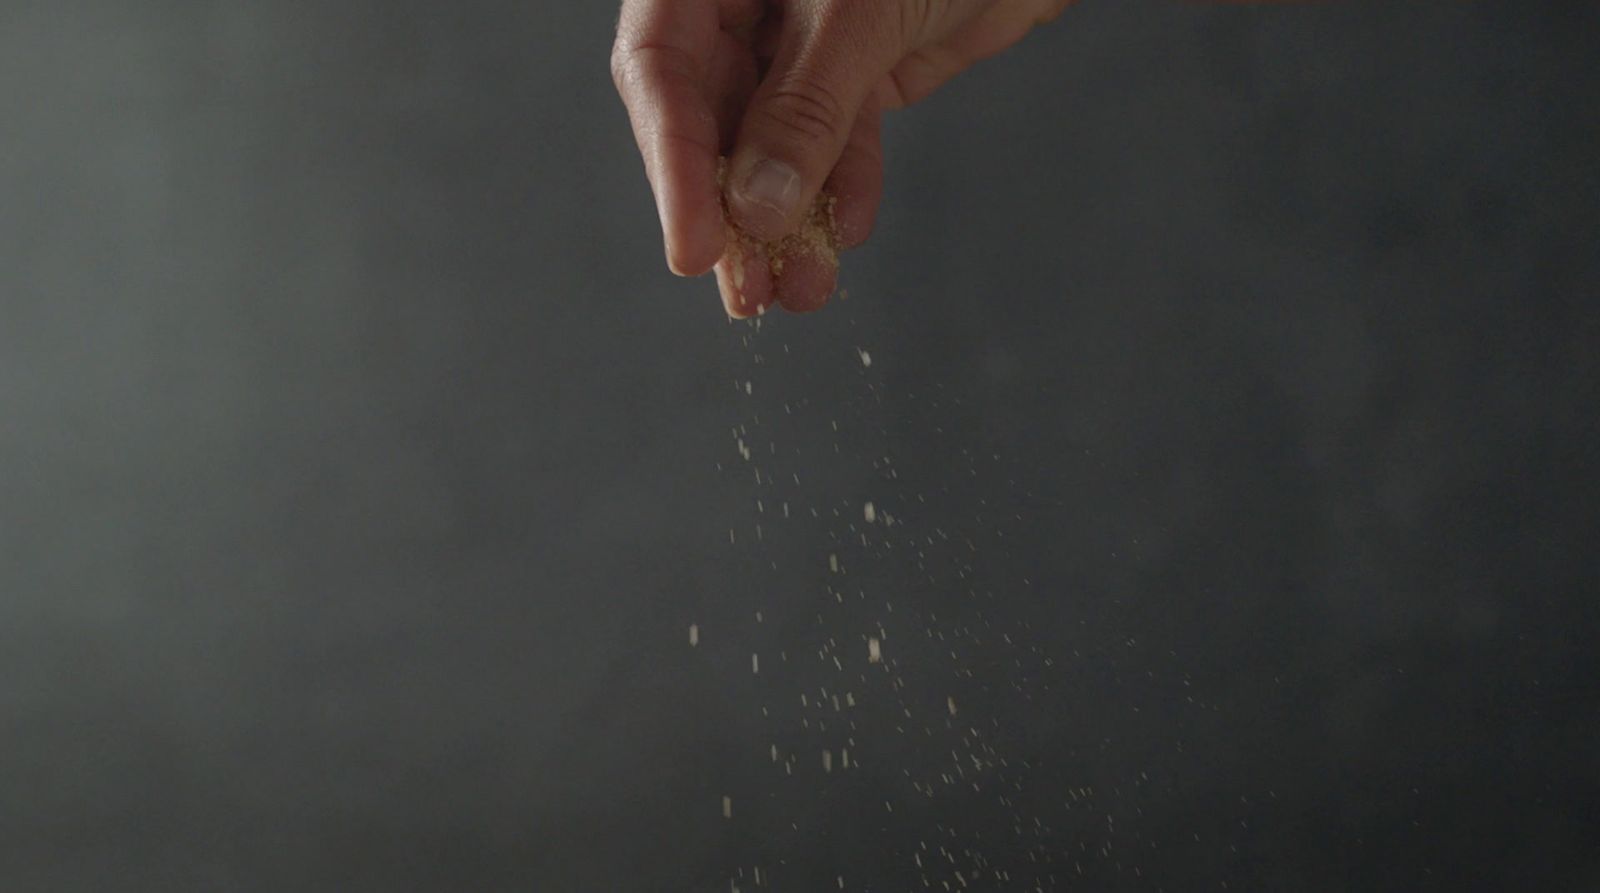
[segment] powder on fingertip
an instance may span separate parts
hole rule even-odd
[[[724,219],[727,245],[726,254],[731,262],[735,286],[742,289],[744,274],[743,259],[753,253],[765,257],[773,275],[781,275],[787,261],[802,256],[816,258],[829,268],[837,269],[840,238],[835,216],[836,197],[819,192],[806,218],[797,230],[776,241],[761,240],[746,232],[734,222],[723,190],[727,174],[728,160],[725,156],[718,159],[717,181]]]

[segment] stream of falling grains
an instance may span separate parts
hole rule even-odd
[[[995,589],[1026,599],[1032,584],[1026,579],[996,581],[979,567],[985,549],[1004,548],[1004,525],[1022,521],[983,509],[962,529],[946,529],[933,505],[947,488],[927,489],[901,479],[892,457],[843,449],[840,441],[854,427],[887,437],[885,403],[872,353],[862,346],[813,363],[855,361],[857,394],[846,405],[820,406],[801,394],[769,395],[764,374],[776,385],[797,378],[787,344],[757,317],[738,332],[750,364],[732,384],[741,411],[730,429],[730,460],[718,464],[749,486],[750,514],[726,529],[726,546],[764,561],[775,580],[810,580],[809,604],[764,604],[752,611],[751,629],[727,633],[750,641],[750,670],[762,692],[759,712],[771,739],[761,745],[761,758],[773,774],[773,790],[728,790],[720,798],[721,817],[728,822],[759,822],[755,811],[768,801],[809,803],[791,816],[769,816],[759,834],[769,844],[728,875],[729,890],[811,890],[817,879],[772,855],[840,825],[870,825],[881,838],[880,861],[895,867],[910,889],[1047,891],[1075,887],[1090,860],[1115,860],[1118,874],[1139,877],[1136,838],[1129,853],[1093,784],[1078,785],[1040,795],[1025,788],[1034,766],[1003,751],[1000,723],[985,706],[1002,694],[1027,704],[1050,689],[1057,662],[1032,644],[1026,623],[1005,621]],[[772,418],[832,433],[832,443],[821,447],[784,442]],[[870,473],[864,489],[832,490],[829,476],[811,472],[849,462]],[[823,544],[802,567],[784,566],[793,554],[769,547],[773,537]],[[808,615],[806,638],[776,638],[764,617]],[[962,449],[963,464],[950,472],[980,475],[979,457]],[[834,889],[869,891],[841,873],[828,875]],[[953,592],[965,597],[961,611],[940,613]],[[875,797],[876,819],[859,820],[869,795]],[[701,644],[700,626],[688,629],[689,646]],[[1057,817],[1073,825],[1071,835],[1056,831]],[[941,396],[921,397],[937,411]],[[1103,811],[1103,823],[1082,820]]]

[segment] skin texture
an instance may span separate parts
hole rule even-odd
[[[725,308],[732,317],[749,317],[775,304],[800,313],[824,307],[836,284],[836,265],[826,256],[800,254],[775,265],[760,246],[793,234],[812,213],[819,194],[829,199],[840,247],[856,247],[870,235],[883,190],[882,113],[920,100],[954,75],[1019,41],[1032,27],[1058,16],[1069,0],[625,0],[611,60],[615,83],[629,114],[660,217],[669,269],[681,276],[698,276],[714,269]],[[727,156],[726,187],[718,188],[720,156]],[[730,236],[742,235],[746,250],[729,250]],[[766,202],[755,184],[767,183]]]

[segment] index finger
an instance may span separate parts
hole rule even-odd
[[[678,275],[699,275],[710,269],[723,252],[725,234],[715,172],[720,144],[716,118],[707,92],[708,70],[722,21],[760,7],[756,0],[625,0],[611,60],[614,80],[628,113],[658,208],[669,267]]]

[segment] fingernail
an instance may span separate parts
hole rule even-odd
[[[747,227],[762,238],[775,239],[787,231],[790,218],[799,202],[800,182],[798,174],[788,164],[766,158],[756,164],[744,181],[738,195],[744,205]]]

